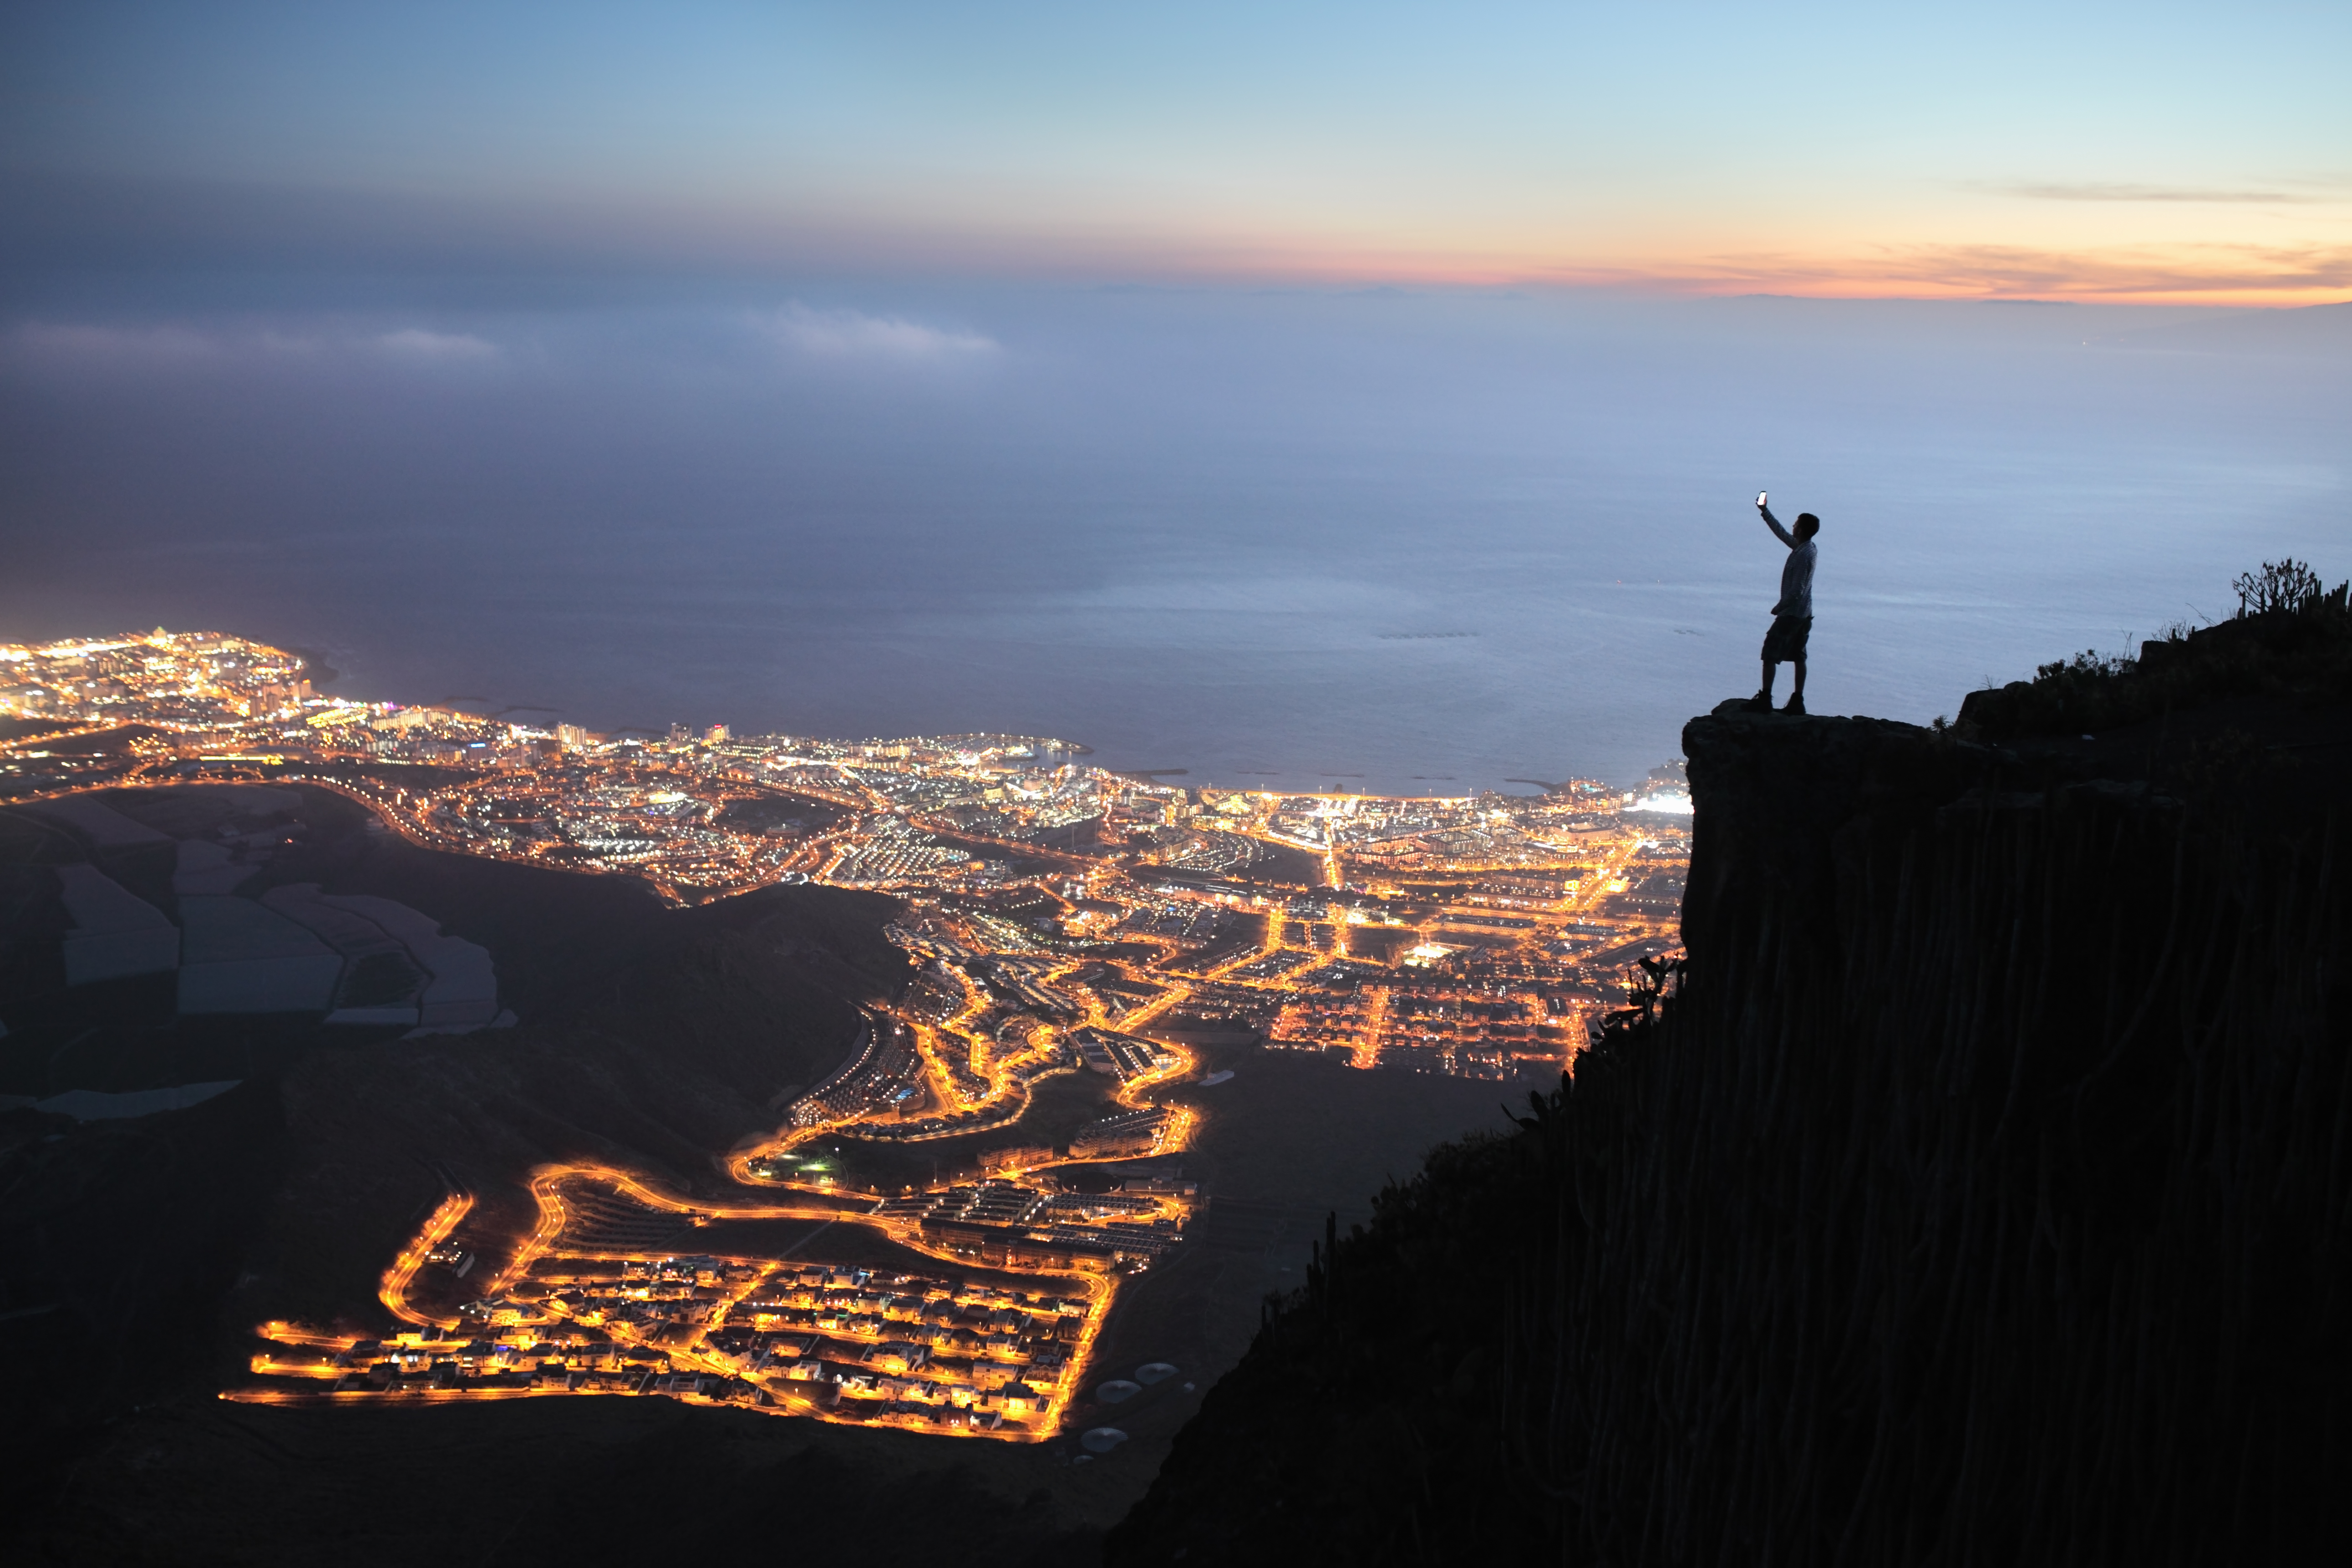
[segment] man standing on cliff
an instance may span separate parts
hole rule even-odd
[[[1814,539],[1821,523],[1811,512],[1801,513],[1795,521],[1793,534],[1776,520],[1767,505],[1767,492],[1759,491],[1755,501],[1762,519],[1790,552],[1782,571],[1780,597],[1773,608],[1774,619],[1762,646],[1762,686],[1748,706],[1756,711],[1771,711],[1771,693],[1780,662],[1794,662],[1794,685],[1783,712],[1804,715],[1803,695],[1807,675],[1806,652],[1812,616],[1811,589],[1816,556]]]

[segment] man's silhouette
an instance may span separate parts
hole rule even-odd
[[[1817,516],[1807,511],[1795,519],[1793,534],[1776,520],[1767,505],[1767,492],[1759,491],[1755,503],[1764,521],[1790,552],[1782,572],[1780,598],[1773,607],[1774,619],[1762,645],[1762,685],[1749,705],[1754,710],[1769,711],[1778,664],[1785,661],[1794,663],[1794,687],[1784,711],[1801,715],[1806,711],[1803,698],[1807,672],[1806,653],[1812,616],[1811,590],[1816,556],[1814,539],[1821,526]]]

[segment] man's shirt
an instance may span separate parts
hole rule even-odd
[[[1810,618],[1812,613],[1811,593],[1816,556],[1815,541],[1799,541],[1774,518],[1768,507],[1759,507],[1765,522],[1790,551],[1782,573],[1780,598],[1772,610],[1773,615]]]

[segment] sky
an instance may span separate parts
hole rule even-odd
[[[391,4],[11,0],[0,8],[0,642],[199,626],[325,653],[350,696],[541,705],[597,728],[681,721],[846,736],[993,730],[1082,740],[1112,765],[1400,791],[1642,773],[1675,752],[1684,718],[1750,689],[1780,556],[1749,505],[1757,489],[1825,520],[1809,702],[1926,722],[1982,681],[2229,611],[2233,574],[2291,553],[2337,581],[2352,475],[2352,6],[1307,4]]]
[[[1189,282],[1604,285],[1668,291],[2296,305],[2352,299],[2352,7],[2341,4],[2127,5],[1327,4],[793,3],[665,5],[16,0],[0,13],[0,195],[10,216],[1,261],[23,289],[100,272],[725,275],[772,272]]]

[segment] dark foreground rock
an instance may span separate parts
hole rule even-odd
[[[2345,708],[2322,682],[2242,708],[2141,712],[2134,729],[1998,746],[1881,721],[1749,716],[1730,705],[1685,731],[1697,813],[1683,965],[1662,967],[1558,1092],[1536,1098],[1516,1134],[1454,1146],[1381,1198],[1372,1226],[1333,1239],[1306,1291],[1276,1304],[1245,1362],[1212,1391],[1149,1495],[1109,1542],[1109,1563],[1449,1563],[1505,1558],[1601,1563],[2139,1563],[2341,1560],[2352,1532],[2352,993],[2346,874]]]

